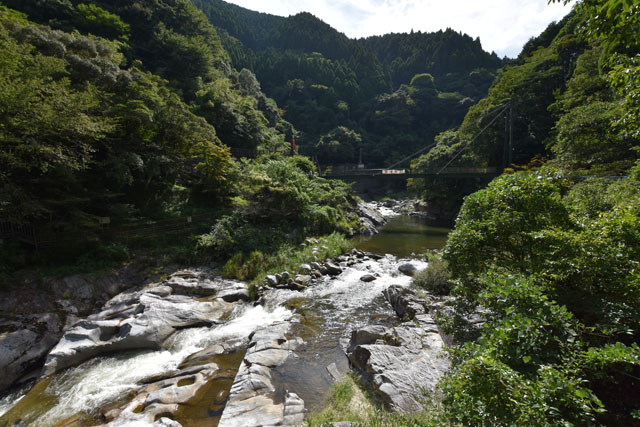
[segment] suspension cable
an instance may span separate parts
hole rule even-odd
[[[485,131],[508,109],[509,103],[506,103],[503,107],[493,119],[467,144],[463,148],[443,167],[435,174],[438,175],[445,169],[454,161],[468,148],[475,142],[480,135]]]

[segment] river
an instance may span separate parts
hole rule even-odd
[[[103,422],[98,408],[104,408],[115,402],[126,402],[131,393],[152,378],[180,367],[191,355],[220,341],[234,338],[245,339],[258,327],[289,320],[293,325],[288,335],[299,337],[304,342],[284,364],[274,369],[273,384],[276,389],[276,399],[282,399],[286,390],[297,393],[304,401],[307,409],[321,409],[333,379],[326,368],[333,363],[343,373],[349,370],[345,349],[352,331],[369,324],[394,325],[399,322],[381,292],[391,285],[409,286],[411,279],[398,271],[398,266],[412,254],[421,254],[428,250],[443,248],[448,230],[428,227],[415,218],[396,216],[375,237],[355,239],[354,245],[362,250],[386,255],[380,260],[368,259],[343,268],[343,272],[337,277],[323,276],[302,292],[282,289],[266,292],[261,306],[239,305],[224,326],[186,329],[169,338],[161,351],[122,352],[111,356],[94,358],[76,367],[55,375],[52,380],[40,383],[26,395],[20,390],[0,400],[0,426],[18,425],[51,426],[72,418],[75,422],[63,425],[83,426],[97,425]],[[184,426],[217,425],[224,403],[243,352],[215,362],[226,366],[230,373],[228,377],[209,387],[174,418]],[[428,265],[419,256],[409,260],[420,269]],[[367,273],[378,278],[369,284],[359,279]]]

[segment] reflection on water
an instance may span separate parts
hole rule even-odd
[[[448,234],[451,229],[443,228],[439,228],[427,226],[422,220],[416,218],[405,216],[398,216],[389,219],[387,225],[380,228],[380,233],[371,237],[365,237],[361,236],[354,239],[355,247],[361,250],[374,253],[383,254],[389,253],[401,257],[405,257],[409,256],[413,253],[420,254],[433,249],[442,249],[446,243]]]

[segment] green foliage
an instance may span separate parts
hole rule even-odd
[[[444,405],[449,411],[445,413],[451,422],[466,425],[488,425],[497,426],[520,425],[538,425],[542,426],[563,425],[593,425],[595,420],[594,415],[600,411],[600,401],[587,389],[583,388],[580,380],[573,378],[567,370],[550,367],[542,367],[535,381],[528,380],[507,365],[488,355],[478,354],[467,358],[454,369],[442,386],[445,394]]]
[[[532,250],[533,243],[542,229],[569,226],[569,215],[561,199],[560,188],[555,181],[552,173],[537,172],[539,173],[520,173],[500,177],[490,183],[488,187],[467,197],[456,222],[456,229],[451,233],[446,247],[443,253],[444,259],[448,261],[454,278],[463,278],[467,274],[477,274],[485,271],[492,265],[511,268],[521,272],[531,272],[542,260]]]
[[[272,244],[264,247],[265,251],[238,252],[226,262],[223,268],[223,275],[228,278],[251,281],[255,284],[260,283],[267,274],[274,274],[286,271],[294,274],[300,271],[300,266],[305,263],[318,262],[341,255],[347,251],[351,246],[348,240],[342,235],[338,233],[333,233],[315,240],[314,245],[302,248],[289,242],[284,242],[276,246]]]
[[[434,295],[443,296],[449,295],[454,285],[451,279],[448,267],[448,263],[442,259],[438,254],[430,254],[428,258],[428,267],[414,276],[412,283],[413,286],[423,289]]]
[[[456,352],[454,369],[443,384],[445,406],[452,421],[468,424],[587,425],[593,424],[618,425],[630,423],[637,404],[638,353],[637,342],[640,332],[640,285],[637,269],[640,244],[638,200],[640,189],[635,181],[595,179],[572,183],[549,168],[536,173],[523,172],[498,178],[487,188],[466,199],[454,230],[443,253],[458,281],[456,310],[458,318],[464,318],[480,306],[486,322],[477,342],[466,344]]]
[[[297,139],[302,155],[317,156],[324,164],[356,163],[358,154],[335,144],[329,148],[329,134],[343,126],[362,136],[363,160],[367,165],[388,165],[423,147],[438,133],[458,125],[471,104],[485,94],[503,60],[482,50],[481,41],[451,30],[428,33],[396,34],[359,40],[351,40],[310,14],[302,13],[286,18],[254,12],[219,0],[198,0],[193,3],[204,11],[220,32],[222,41],[236,67],[249,69],[257,76],[264,90],[282,106],[286,118],[303,132]],[[407,87],[415,75],[435,77],[430,88]],[[450,98],[444,99],[437,96],[439,92],[456,94]]]
[[[102,8],[94,4],[79,3],[76,7],[78,17],[77,22],[78,26],[84,30],[102,36],[109,38],[117,38],[123,40],[128,40],[130,33],[130,26],[124,22],[118,15],[113,14]]]
[[[321,138],[316,145],[319,160],[326,164],[357,163],[358,150],[362,141],[362,137],[356,132],[345,127],[338,127]]]

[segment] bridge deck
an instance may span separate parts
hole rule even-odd
[[[324,177],[330,179],[351,179],[374,178],[399,179],[437,177],[444,178],[462,178],[485,177],[490,177],[499,175],[498,168],[448,168],[443,170],[435,170],[427,171],[406,169],[406,170],[365,169],[358,169],[337,171],[333,171],[329,174],[325,174]]]

